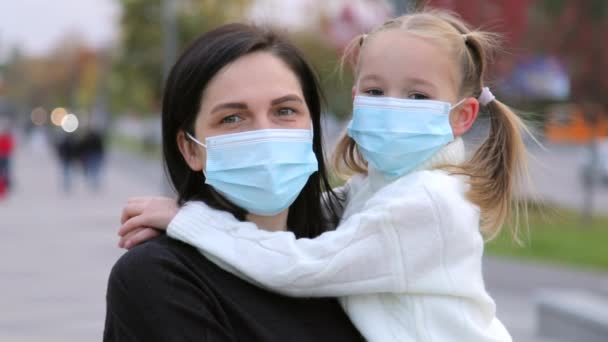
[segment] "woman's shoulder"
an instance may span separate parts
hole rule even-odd
[[[197,251],[194,247],[188,245],[182,242],[171,238],[164,234],[134,247],[121,256],[114,265],[110,274],[110,282],[128,283],[134,286],[154,283],[155,284],[167,279],[168,275],[175,274],[182,278],[189,277],[196,280],[198,277],[193,271],[206,267],[212,267],[214,264]]]
[[[170,238],[167,235],[163,234],[158,237],[145,242],[132,248],[122,255],[115,264],[118,268],[145,267],[150,267],[159,263],[175,261],[175,262],[179,262],[181,256],[188,253],[189,246]]]

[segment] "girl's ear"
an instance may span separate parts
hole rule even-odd
[[[479,104],[478,100],[472,97],[468,97],[470,98],[465,99],[462,103],[452,110],[450,114],[450,124],[452,128],[453,134],[456,138],[457,137],[461,136],[469,130],[475,121],[478,115],[479,108]]]
[[[206,160],[206,153],[202,152],[200,147],[188,139],[184,131],[179,131],[176,138],[178,147],[184,159],[189,166],[193,171],[199,171],[203,170],[203,160]]]
[[[354,102],[354,97],[356,96],[356,85],[352,87],[352,98]]]

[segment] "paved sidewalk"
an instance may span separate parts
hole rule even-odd
[[[589,291],[600,294],[608,295],[608,272],[598,272],[578,270],[569,267],[550,265],[544,263],[528,262],[492,257],[486,257],[484,261],[484,276],[486,280],[486,285],[490,294],[496,300],[498,317],[506,325],[516,342],[584,342],[539,338],[536,334],[536,321],[537,323],[535,300],[540,291],[544,289],[575,289]]]
[[[0,332],[0,341],[17,342],[23,341],[71,342],[101,341],[105,312],[105,295],[108,274],[115,261],[123,252],[116,247],[117,240],[116,231],[119,226],[120,211],[129,196],[140,194],[159,194],[160,169],[152,168],[138,170],[136,164],[129,164],[129,160],[112,158],[104,175],[105,184],[99,193],[95,193],[86,188],[81,177],[77,177],[74,191],[70,195],[61,191],[59,170],[52,151],[21,146],[17,153],[14,168],[16,191],[0,203]]]

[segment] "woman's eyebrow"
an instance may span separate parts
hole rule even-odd
[[[290,101],[294,101],[302,103],[304,102],[299,95],[291,94],[273,100],[271,101],[271,105],[275,105],[286,102]]]
[[[247,105],[243,103],[235,102],[231,102],[227,103],[223,103],[215,106],[211,111],[211,113],[226,109],[238,109],[240,110],[247,109]]]

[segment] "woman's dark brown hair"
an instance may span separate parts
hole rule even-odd
[[[337,211],[339,203],[329,184],[321,140],[321,130],[320,119],[322,103],[322,96],[316,74],[298,49],[286,39],[271,31],[244,24],[227,24],[202,35],[184,52],[170,72],[163,95],[162,115],[163,155],[166,171],[178,195],[178,202],[182,204],[190,200],[200,200],[212,207],[230,212],[243,221],[247,212],[228,201],[205,182],[204,173],[192,171],[179,151],[176,138],[179,132],[193,132],[203,93],[209,83],[220,70],[241,57],[256,52],[268,52],[281,59],[292,70],[299,80],[311,116],[314,132],[313,149],[318,161],[318,171],[311,175],[307,183],[289,210],[288,221],[288,229],[294,232],[297,237],[314,237],[322,233],[327,227],[337,224]],[[323,196],[325,190],[327,195]]]

